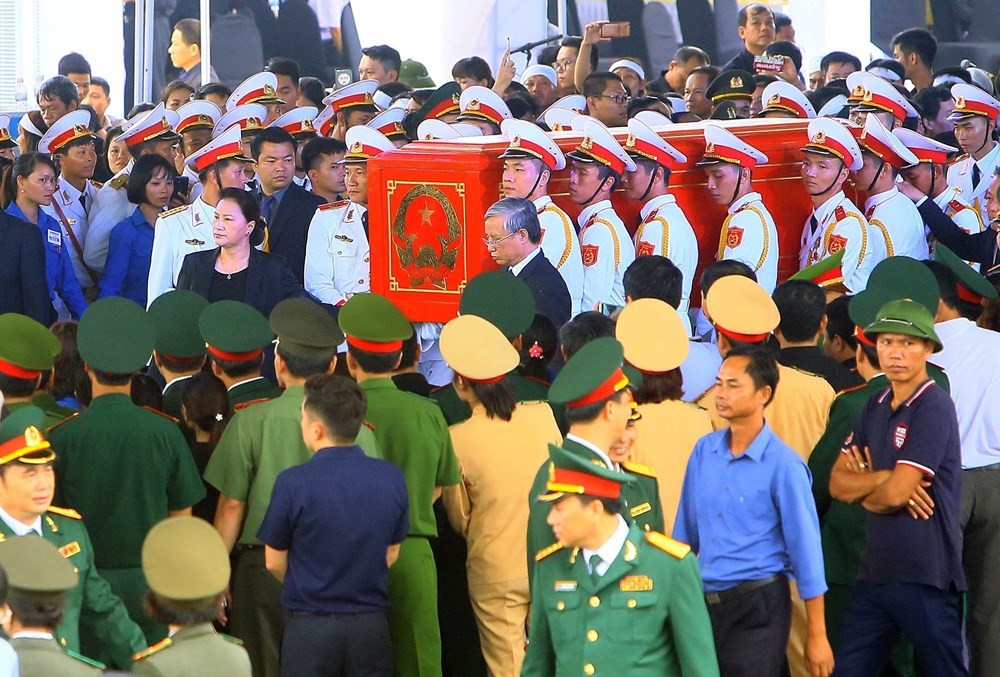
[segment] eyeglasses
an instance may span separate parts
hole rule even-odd
[[[576,59],[566,59],[553,62],[552,66],[557,72],[565,70],[570,68],[574,66],[576,62]]]
[[[487,237],[482,238],[484,243],[488,248],[492,248],[504,241],[515,235],[519,231],[516,231],[498,239],[494,239]]]
[[[600,95],[594,98],[606,98],[610,99],[615,103],[619,105],[627,105],[633,98],[627,95],[617,94],[611,95]]]

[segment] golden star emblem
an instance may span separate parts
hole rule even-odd
[[[421,218],[421,226],[425,225],[431,225],[431,217],[434,213],[434,210],[430,209],[425,200],[423,208],[419,211]]]

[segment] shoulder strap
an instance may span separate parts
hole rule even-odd
[[[620,264],[620,242],[615,227],[611,222],[601,218],[595,218],[593,223],[598,223],[607,227],[613,239],[614,252],[615,268],[618,269]]]
[[[673,539],[657,531],[650,531],[646,533],[646,540],[652,545],[678,559],[682,559],[692,551],[689,545]]]
[[[887,228],[883,222],[877,219],[873,219],[868,222],[881,231],[886,242],[887,256],[891,257],[894,256],[894,249],[890,235]]]
[[[59,204],[57,199],[52,199],[51,203],[55,210],[63,226],[80,261],[91,280],[94,286],[98,286],[99,281],[95,272],[85,263],[83,249],[67,217]]]
[[[573,235],[573,231],[571,223],[567,215],[553,203],[548,203],[541,211],[551,211],[557,214],[562,222],[566,244],[556,268],[559,269],[566,263],[572,251]]]

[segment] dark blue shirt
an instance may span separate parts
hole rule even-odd
[[[686,469],[673,537],[690,545],[698,557],[706,592],[718,592],[731,588],[742,582],[762,579],[778,573],[795,578],[802,598],[811,599],[827,590],[818,520],[811,488],[811,473],[802,459],[773,433],[767,422],[747,449],[736,457],[730,451],[730,430],[720,430],[702,437],[696,444]]]
[[[59,222],[39,208],[37,226],[41,232],[46,251],[46,275],[50,296],[55,306],[57,299],[61,300],[75,320],[79,320],[87,306],[80,282],[73,267],[68,248],[71,244],[68,237],[64,235]],[[27,222],[27,218],[15,202],[11,202],[6,211],[10,215]]]
[[[260,540],[274,549],[288,551],[289,564],[282,588],[282,604],[286,609],[320,615],[376,612],[389,606],[386,550],[390,545],[403,542],[409,530],[408,498],[404,476],[394,464],[366,456],[359,446],[326,448],[318,451],[307,463],[282,471],[275,482],[270,503],[258,534]]]
[[[959,524],[961,493],[961,451],[956,411],[951,397],[929,379],[907,400],[893,410],[891,386],[869,400],[858,421],[852,437],[847,440],[860,448],[869,447],[874,471],[893,470],[898,463],[918,468],[932,482],[929,492],[934,501],[934,514],[929,520],[913,519],[905,508],[888,514],[870,513],[867,520],[865,549],[858,578],[873,583],[899,582],[923,584],[947,591],[953,586],[962,592],[966,589],[961,560],[961,536]]]
[[[136,302],[142,307],[146,307],[148,280],[154,236],[154,226],[148,222],[138,206],[130,216],[112,229],[109,239],[107,259],[103,276],[101,280],[99,298],[114,296],[122,296]]]

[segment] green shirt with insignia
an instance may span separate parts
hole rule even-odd
[[[404,472],[409,496],[410,536],[434,537],[438,534],[433,508],[435,488],[454,485],[462,481],[447,425],[439,409],[432,400],[399,390],[390,377],[367,379],[359,384],[368,397],[366,418],[374,427],[374,433],[386,460],[392,461]]]
[[[636,482],[622,485],[621,496],[624,503],[623,515],[628,523],[634,522],[644,531],[662,531],[664,522],[656,477],[636,474]],[[545,462],[538,470],[529,495],[529,517],[527,535],[527,544],[529,583],[534,577],[534,554],[550,545],[556,540],[552,528],[545,522],[551,505],[537,501],[538,496],[547,492],[546,485],[548,480],[549,462]],[[566,438],[561,447],[571,452],[579,454],[596,463],[605,464],[604,460],[593,449],[572,439]]]
[[[568,549],[559,545],[538,554],[531,607],[530,635],[521,677],[577,677],[581,675],[609,675],[617,677],[715,677],[719,675],[712,629],[705,603],[699,566],[689,547],[658,532],[646,532],[633,523],[621,551],[602,576],[592,577],[578,548]]]
[[[261,376],[237,383],[229,388],[228,392],[229,402],[232,407],[257,400],[270,400],[281,396],[282,390],[265,378]]]
[[[290,386],[276,399],[251,405],[235,413],[222,436],[207,465],[204,476],[206,481],[227,496],[246,504],[246,515],[238,543],[244,545],[261,545],[257,533],[270,502],[273,486],[278,474],[289,468],[307,462],[313,456],[302,439],[301,426],[301,406],[305,396],[304,386]],[[369,457],[381,458],[378,444],[370,429],[363,425],[356,441]]]
[[[18,656],[19,674],[23,677],[57,676],[62,677],[89,677],[102,674],[105,666],[99,663],[75,654],[69,654],[63,651],[55,640],[40,638],[21,638],[15,637],[10,642]]]
[[[134,405],[126,394],[115,393],[95,397],[85,412],[50,430],[49,440],[57,455],[54,465],[57,479],[55,502],[72,507],[84,516],[94,545],[96,565],[100,569],[141,568],[141,549],[146,533],[156,523],[168,517],[169,512],[188,508],[203,499],[205,491],[189,449],[175,422],[164,416]]]
[[[69,651],[80,652],[80,626],[86,628],[87,632],[102,643],[106,651],[118,666],[126,668],[131,664],[131,657],[146,646],[146,640],[140,627],[131,620],[121,599],[114,594],[109,585],[97,571],[94,562],[94,550],[86,528],[75,512],[56,508],[46,513],[41,520],[42,537],[54,545],[73,566],[78,576],[77,586],[68,592],[62,619],[55,633],[60,645]],[[15,537],[15,533],[4,520],[0,520],[0,540]]]
[[[233,677],[251,677],[251,664],[247,653],[239,640],[217,633],[210,622],[182,628],[166,640],[137,656],[131,671],[139,677],[214,677],[218,676]]]
[[[47,430],[63,422],[74,413],[64,415],[61,411],[43,405],[35,402],[35,397],[40,397],[36,394],[31,401],[21,402],[7,402],[5,405],[8,411],[12,413],[22,408],[34,406],[42,409],[45,415],[44,425]]]

